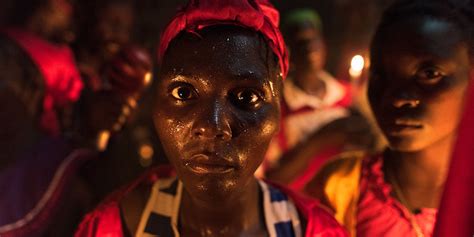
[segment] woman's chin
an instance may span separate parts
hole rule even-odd
[[[237,189],[238,185],[235,180],[223,179],[208,177],[204,177],[206,178],[202,178],[197,182],[190,182],[188,183],[184,181],[183,183],[185,187],[188,191],[190,195],[194,198],[204,201],[215,201],[228,199]]]

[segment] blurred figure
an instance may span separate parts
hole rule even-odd
[[[72,4],[66,0],[23,0],[11,2],[11,10],[7,27],[0,29],[0,67],[2,71],[0,78],[0,95],[3,106],[0,115],[0,187],[4,191],[0,199],[0,236],[69,236],[86,208],[87,192],[83,184],[76,174],[77,169],[85,161],[95,156],[96,140],[96,131],[107,130],[119,123],[125,103],[116,107],[115,113],[103,113],[101,119],[110,123],[101,122],[103,127],[97,126],[91,127],[91,117],[83,116],[78,105],[83,88],[83,84],[71,50],[64,44],[74,39],[74,35],[71,30]],[[112,98],[108,96],[99,102],[90,100],[80,103],[82,108],[91,111],[110,111]],[[131,74],[124,70],[117,70],[107,76],[110,80],[143,81],[144,74],[138,72]],[[131,71],[136,72],[132,66]]]
[[[290,72],[289,77],[284,83],[282,107],[282,121],[280,132],[272,142],[268,152],[266,161],[267,177],[273,180],[288,184],[294,188],[299,189],[313,176],[323,162],[342,150],[357,148],[364,148],[371,143],[370,129],[364,118],[350,110],[350,106],[352,101],[351,88],[349,84],[337,80],[324,69],[327,53],[326,45],[324,41],[321,19],[315,11],[308,9],[300,9],[289,13],[282,25],[287,45],[290,52]]]
[[[131,66],[135,68],[145,70],[151,66],[151,60],[145,50],[135,44],[132,39],[133,31],[136,27],[134,0],[106,0],[100,1],[84,0],[76,2],[76,26],[77,38],[73,45],[77,58],[79,67],[85,83],[84,94],[111,93],[116,95],[118,102],[125,97],[137,106],[135,110],[127,111],[130,116],[125,122],[122,130],[110,138],[110,143],[100,155],[100,159],[92,160],[85,165],[81,172],[82,177],[86,180],[92,192],[94,201],[98,202],[108,193],[134,178],[153,162],[153,157],[159,156],[159,142],[155,141],[150,114],[145,113],[143,107],[150,104],[148,97],[141,99],[126,92],[137,86],[121,80],[117,83],[105,79],[104,75]],[[137,57],[128,57],[126,64],[122,64],[123,59],[116,63],[117,59],[131,54]],[[95,111],[91,112],[100,118],[101,114]],[[151,73],[147,79],[147,83],[151,83]]]
[[[81,73],[85,74],[89,78],[85,78],[90,88],[95,89],[103,84],[96,79],[100,78],[99,74],[104,71],[104,66],[113,59],[125,45],[129,44],[131,36],[134,19],[134,13],[133,2],[129,0],[105,0],[101,1],[83,0],[76,3],[75,23],[76,33],[76,39],[74,43],[74,49]]]

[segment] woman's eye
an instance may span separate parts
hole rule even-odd
[[[262,99],[258,92],[255,91],[250,89],[245,89],[236,92],[234,98],[238,106],[246,108],[255,107],[259,105],[262,100]]]
[[[192,99],[196,97],[196,94],[192,87],[191,89],[190,86],[186,86],[180,85],[181,86],[177,86],[171,90],[171,93],[172,97],[178,100],[188,100]]]
[[[434,84],[441,80],[444,76],[445,76],[443,72],[442,72],[437,68],[425,68],[427,69],[420,70],[416,75],[418,81],[423,84]]]

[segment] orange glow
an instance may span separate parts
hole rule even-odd
[[[351,62],[351,66],[349,70],[349,73],[352,78],[356,78],[360,77],[364,68],[365,64],[365,59],[360,55],[356,55],[352,58]]]
[[[138,152],[140,156],[140,163],[143,167],[147,167],[151,165],[154,152],[154,151],[153,147],[149,144],[145,143],[146,144],[142,144],[139,149]]]

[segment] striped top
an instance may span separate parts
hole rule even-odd
[[[154,184],[148,201],[142,216],[135,236],[144,237],[179,237],[180,235],[178,227],[179,211],[183,187],[182,183],[175,178],[157,180]],[[302,224],[299,217],[298,212],[294,204],[284,193],[260,180],[259,185],[261,190],[264,216],[267,232],[270,237],[303,237]]]

